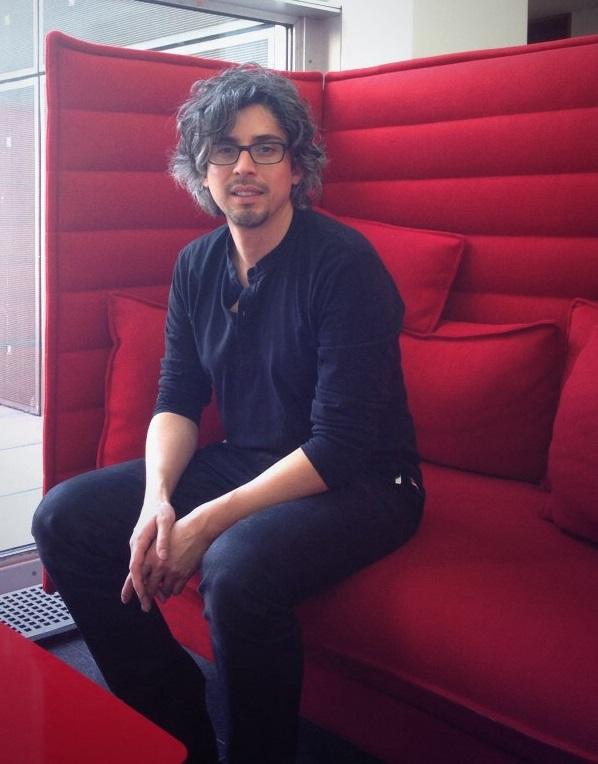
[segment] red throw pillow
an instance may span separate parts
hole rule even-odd
[[[433,332],[441,316],[462,257],[466,240],[459,235],[425,230],[407,228],[353,218],[337,216],[337,219],[362,233],[375,248],[396,283],[405,305],[404,328],[421,333]]]
[[[563,388],[554,426],[553,437],[549,453],[548,480],[551,491],[543,515],[562,529],[573,534],[598,543],[598,326],[595,327],[578,357]]]
[[[128,295],[115,293],[110,295],[108,309],[110,331],[114,343],[106,373],[105,420],[97,454],[97,466],[99,467],[143,456],[146,433],[156,400],[160,363],[164,350],[164,326],[166,309],[163,305]],[[214,398],[202,415],[199,446],[223,437]]]
[[[488,325],[447,322],[434,334],[423,337],[406,332],[400,338],[403,367],[410,408],[414,417],[418,447],[422,458],[444,465],[502,477],[537,482],[544,474],[553,421],[557,405],[562,368],[563,349],[561,333],[555,323],[543,322],[527,325]]]

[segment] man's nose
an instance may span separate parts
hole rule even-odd
[[[241,174],[245,174],[255,172],[256,165],[250,154],[249,149],[243,148],[240,152],[239,156],[234,168],[235,172]]]

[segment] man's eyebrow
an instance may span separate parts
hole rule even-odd
[[[253,136],[251,142],[254,143],[275,141],[278,142],[285,143],[285,140],[282,136],[274,134],[264,134],[260,135]],[[221,143],[240,144],[240,141],[232,136],[224,136],[217,142]]]

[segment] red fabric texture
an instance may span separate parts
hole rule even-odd
[[[157,394],[157,382],[164,345],[163,339],[165,311],[163,306],[120,295],[111,295],[108,313],[111,333],[114,344],[106,372],[106,391],[104,427],[98,448],[97,466],[101,467],[142,456],[145,436]]]
[[[347,217],[338,219],[361,232],[375,248],[397,285],[405,305],[404,328],[423,333],[432,332],[436,327],[443,311],[460,263],[465,246],[464,237],[432,231],[415,230]]]
[[[591,50],[597,41],[595,36],[559,45],[539,46],[468,52],[428,59],[399,62],[377,67],[326,73],[324,103],[325,127],[327,131],[349,130],[366,126],[377,129],[393,125],[426,125],[439,121],[458,121],[492,115],[508,115],[509,120],[515,115],[548,112],[595,106],[598,71],[587,72],[585,77],[571,75],[586,69],[595,52]],[[554,115],[546,114],[548,120]]]
[[[437,702],[439,698],[530,736],[577,752],[594,761],[598,758],[598,727],[595,723],[595,699],[598,695],[598,655],[595,638],[598,628],[595,584],[596,550],[555,532],[551,526],[538,520],[537,513],[545,500],[545,492],[528,484],[424,465],[424,476],[428,497],[422,526],[408,545],[298,608],[307,648],[331,656],[349,675],[398,698],[409,698],[412,704],[451,719],[451,712]],[[529,760],[551,762],[534,751]],[[474,722],[461,717],[459,722],[470,728]],[[367,613],[367,629],[361,615]]]
[[[96,463],[99,467],[143,456],[145,437],[155,403],[161,358],[164,352],[164,326],[166,310],[163,304],[159,304],[122,294],[110,295],[109,312],[110,329],[114,344],[107,368],[105,382],[106,392],[104,425],[98,448]],[[216,405],[214,399],[202,414],[198,446],[223,438]]]
[[[482,473],[533,482],[540,480],[544,473],[551,429],[558,398],[562,364],[562,339],[557,326],[549,323],[510,326],[446,323],[435,334],[424,336],[402,333],[400,340],[403,368],[410,406],[415,424],[419,451],[423,458],[436,463]]]
[[[548,479],[551,491],[542,515],[554,522],[560,528],[585,539],[598,543],[598,321],[587,342],[577,357],[563,389],[555,422],[553,437],[549,452]]]
[[[573,301],[569,314],[568,327],[568,338],[567,359],[565,371],[565,379],[569,376],[581,351],[587,342],[594,328],[598,326],[598,302],[594,302],[582,299],[577,299]]]

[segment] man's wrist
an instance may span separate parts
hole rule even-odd
[[[147,483],[146,485],[144,499],[144,504],[149,505],[157,505],[161,503],[170,503],[170,497],[171,493],[166,484],[162,482],[157,482],[155,483]]]
[[[232,500],[234,492],[231,492],[201,505],[194,510],[185,518],[193,529],[194,533],[199,533],[207,541],[211,543],[223,532],[235,522],[235,518],[230,517],[232,504]]]

